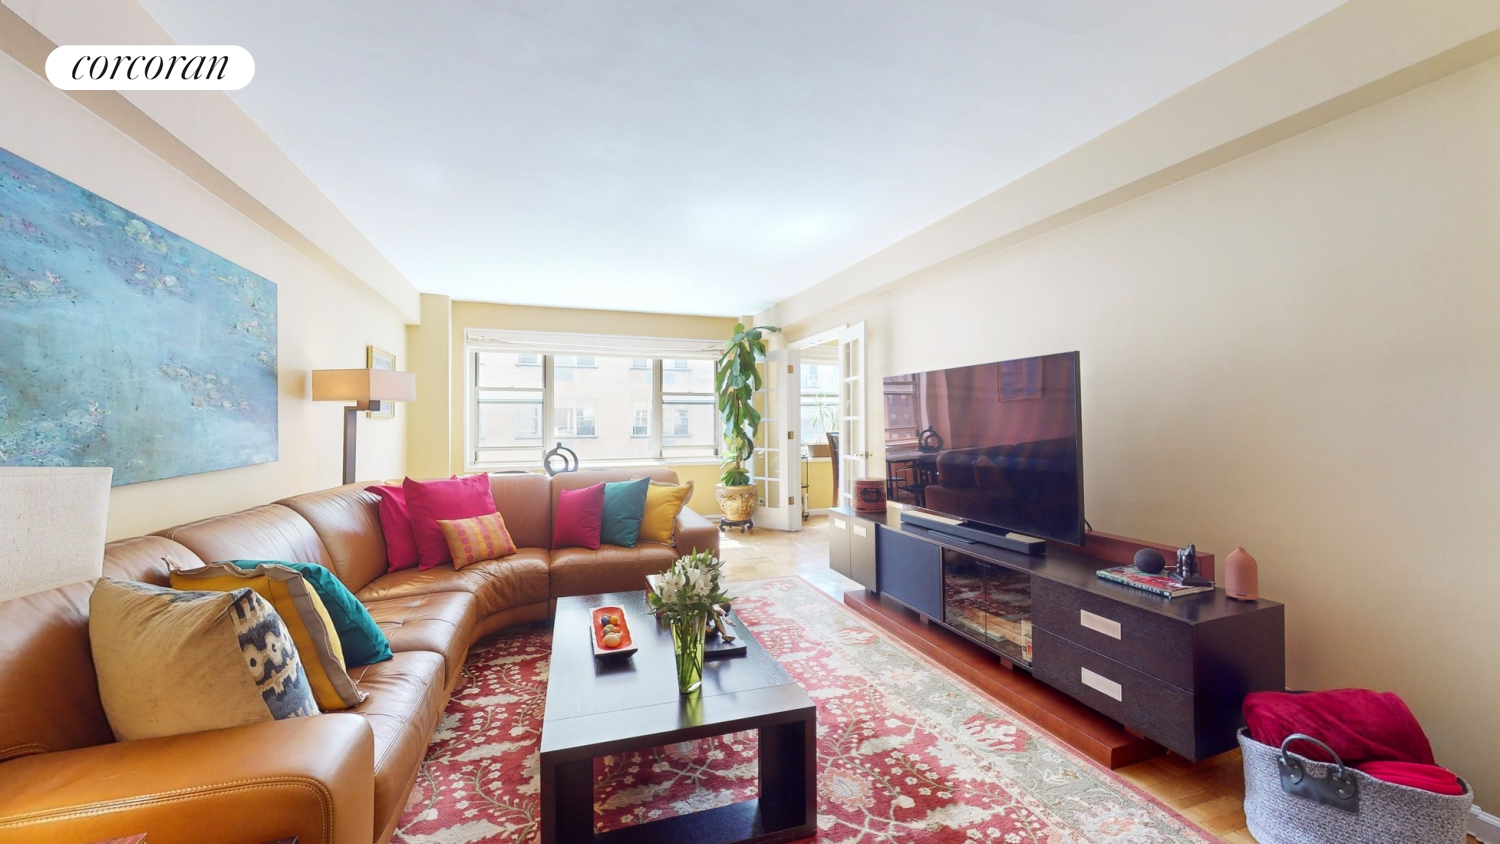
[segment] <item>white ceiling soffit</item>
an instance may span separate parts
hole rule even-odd
[[[413,5],[385,0],[141,0],[178,43],[238,43],[256,56],[256,78],[233,97],[419,289],[464,300],[727,316],[757,312],[972,202],[1335,7],[1336,0],[802,0],[609,2],[448,0]]]

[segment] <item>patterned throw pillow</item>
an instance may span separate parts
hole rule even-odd
[[[124,741],[200,732],[319,713],[317,703],[293,639],[272,605],[248,587],[226,592],[183,591],[104,577],[98,581],[90,600],[89,634],[101,701],[115,738]]]
[[[336,628],[327,610],[318,595],[298,572],[284,566],[266,565],[244,570],[232,563],[215,563],[193,569],[174,569],[169,576],[174,589],[226,592],[248,587],[268,601],[280,616],[303,658],[304,667],[319,707],[325,711],[343,710],[358,705],[365,697],[347,672]]]
[[[393,655],[386,636],[368,610],[328,568],[315,563],[302,563],[267,560],[236,560],[228,562],[242,569],[253,570],[263,566],[281,566],[297,572],[314,591],[330,617],[341,648],[341,652],[345,666],[361,666],[392,659]]]
[[[501,558],[516,553],[517,549],[500,514],[496,513],[460,520],[438,520],[437,524],[444,536],[456,570],[476,562]]]

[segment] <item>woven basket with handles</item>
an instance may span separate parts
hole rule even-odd
[[[1315,762],[1288,749],[1301,741],[1322,745],[1316,739],[1298,734],[1289,737],[1280,749],[1257,742],[1242,728],[1237,735],[1243,754],[1246,791],[1244,808],[1250,833],[1261,844],[1318,844],[1323,841],[1347,844],[1463,844],[1473,798],[1472,789],[1463,780],[1464,795],[1443,795],[1379,780],[1340,763]],[[1323,745],[1329,756],[1338,756]]]

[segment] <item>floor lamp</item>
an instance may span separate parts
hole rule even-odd
[[[317,370],[312,372],[312,397],[314,401],[356,402],[345,409],[343,471],[343,484],[355,483],[357,422],[360,412],[384,410],[382,402],[410,402],[416,399],[415,375],[407,372],[367,369],[345,369],[341,370]]]

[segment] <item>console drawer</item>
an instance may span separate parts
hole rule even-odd
[[[1194,635],[1192,625],[1057,581],[1033,576],[1033,629],[1043,630],[1190,692],[1194,691]]]
[[[1033,628],[1033,674],[1035,678],[1067,694],[1110,718],[1190,759],[1199,758],[1196,746],[1194,695],[1186,691],[1042,630]]]

